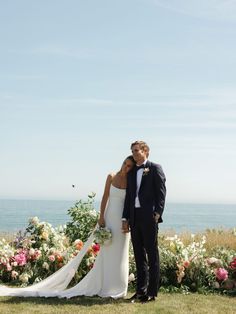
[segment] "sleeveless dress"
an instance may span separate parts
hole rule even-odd
[[[11,288],[1,285],[0,288],[0,296],[37,297],[50,297],[69,298],[82,295],[87,296],[92,296],[96,295],[103,297],[121,298],[126,296],[128,286],[129,264],[129,234],[123,234],[121,230],[122,224],[121,220],[122,216],[125,194],[125,190],[116,188],[111,184],[109,199],[105,214],[106,225],[112,232],[112,243],[102,246],[96,259],[93,267],[85,277],[76,285],[68,290],[66,288],[74,275],[83,257],[94,239],[93,233],[88,239],[79,253],[76,257],[58,271],[42,281],[36,284],[23,288]]]

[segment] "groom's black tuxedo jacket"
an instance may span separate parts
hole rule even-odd
[[[164,208],[165,202],[166,190],[165,183],[166,179],[161,166],[152,162],[148,161],[146,163],[141,182],[138,195],[140,203],[141,208],[145,210],[147,214],[147,218],[151,216],[156,212],[160,215],[159,221],[157,222],[162,222],[162,215]],[[133,226],[135,217],[135,203],[137,184],[136,182],[137,170],[135,166],[127,175],[127,186],[123,214],[122,218],[125,218],[131,222],[129,223]]]

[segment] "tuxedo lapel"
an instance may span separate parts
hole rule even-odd
[[[146,169],[150,169],[151,163],[151,162],[147,160],[147,162],[146,162],[142,177],[140,186],[139,191],[140,192],[143,187],[144,185],[145,187],[145,182],[147,181],[149,176],[150,176],[149,172],[150,171]],[[146,170],[147,172],[145,175]]]

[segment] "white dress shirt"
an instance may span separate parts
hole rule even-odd
[[[142,179],[144,168],[140,168],[137,172],[136,183],[137,188],[136,189],[135,207],[141,207],[140,204],[139,198],[138,195]],[[145,166],[147,161],[147,158],[143,163],[144,164],[141,164]]]

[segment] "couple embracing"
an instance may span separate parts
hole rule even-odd
[[[69,298],[82,295],[87,296],[97,295],[101,297],[123,298],[127,295],[129,268],[129,240],[131,236],[137,272],[137,281],[136,292],[129,300],[133,302],[144,302],[154,301],[158,293],[160,278],[160,271],[158,247],[157,241],[158,223],[162,222],[162,215],[164,208],[166,191],[165,184],[165,176],[160,165],[148,161],[149,147],[144,141],[137,141],[131,144],[132,155],[125,159],[120,170],[116,173],[109,174],[106,181],[104,193],[102,198],[98,225],[108,227],[112,232],[112,244],[102,246],[93,267],[85,277],[74,287],[66,289],[87,250],[95,238],[92,233],[82,249],[76,257],[54,274],[39,283],[23,288],[9,288],[5,286],[0,286],[0,295],[20,296],[63,297]]]

